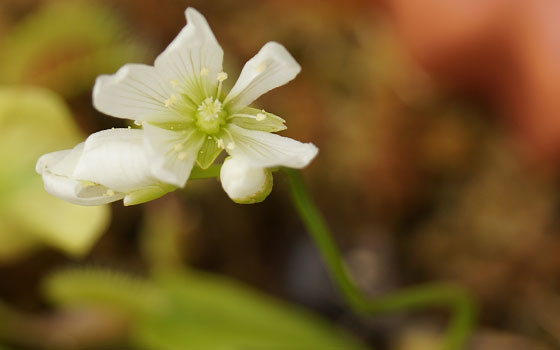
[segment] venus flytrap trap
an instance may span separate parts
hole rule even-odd
[[[48,90],[29,87],[0,87],[0,161],[3,165],[0,169],[0,239],[3,243],[0,247],[0,263],[18,258],[45,244],[77,257],[87,254],[100,235],[104,232],[110,217],[110,213],[107,207],[92,207],[88,208],[72,205],[47,194],[42,187],[41,181],[32,170],[38,156],[46,150],[53,150],[71,145],[82,137],[74,123],[70,112],[60,97]]]
[[[126,64],[116,74],[99,76],[93,90],[93,103],[98,110],[115,117],[133,120],[142,130],[119,129],[102,131],[93,135],[73,149],[44,155],[37,163],[37,171],[42,174],[47,191],[70,202],[85,205],[98,205],[123,199],[126,206],[151,200],[186,185],[188,179],[220,177],[224,190],[234,202],[246,204],[260,202],[266,198],[272,189],[272,171],[281,168],[288,177],[295,206],[321,253],[333,280],[351,308],[358,313],[380,313],[430,307],[444,307],[452,309],[453,317],[442,349],[449,350],[462,349],[473,323],[474,313],[470,298],[461,289],[439,284],[405,289],[384,297],[372,298],[363,295],[350,278],[327,225],[310,198],[297,169],[307,166],[318,153],[317,147],[274,134],[286,128],[283,119],[268,112],[250,107],[251,103],[263,94],[292,80],[300,71],[300,66],[282,45],[270,41],[245,64],[237,81],[227,94],[222,83],[229,77],[222,69],[223,52],[204,17],[189,7],[186,11],[187,24],[165,50],[156,58],[154,65]],[[222,165],[212,165],[223,150],[230,155]]]

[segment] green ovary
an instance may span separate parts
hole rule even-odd
[[[203,132],[210,135],[215,134],[219,132],[222,126],[226,125],[226,120],[227,114],[224,110],[222,104],[219,100],[212,97],[208,97],[198,106],[196,114],[196,126]]]

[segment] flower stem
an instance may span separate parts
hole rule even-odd
[[[300,172],[296,170],[283,168],[283,172],[287,174],[291,190],[291,195],[297,211],[316,244],[332,278],[340,292],[353,311],[358,313],[381,314],[398,311],[405,311],[430,307],[441,307],[450,309],[451,317],[442,346],[442,350],[459,350],[464,349],[475,323],[475,306],[469,294],[459,287],[450,284],[436,283],[404,288],[385,296],[373,297],[365,296],[352,281],[344,265],[342,256],[323,217],[311,199],[305,186]]]

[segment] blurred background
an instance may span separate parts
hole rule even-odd
[[[287,120],[286,136],[316,144],[321,153],[303,173],[312,193],[334,233],[357,284],[370,295],[383,295],[404,286],[434,281],[453,281],[473,293],[480,316],[468,349],[560,349],[560,245],[558,208],[560,135],[560,2],[553,0],[514,1],[374,0],[218,0],[214,1],[152,0],[0,0],[0,300],[0,343],[7,349],[51,348],[64,349],[223,349],[275,345],[279,348],[434,350],[449,316],[444,310],[426,310],[375,317],[353,316],[334,289],[316,251],[290,201],[288,187],[282,174],[276,173],[274,191],[264,203],[246,206],[232,203],[216,180],[192,180],[185,189],[140,206],[75,207],[45,194],[33,167],[38,155],[71,146],[95,131],[128,124],[95,111],[91,103],[91,91],[96,75],[113,72],[127,62],[151,63],[185,24],[184,9],[192,5],[205,15],[225,53],[224,68],[233,84],[245,61],[272,39],[285,45],[304,69],[296,80],[259,98],[260,105]]]

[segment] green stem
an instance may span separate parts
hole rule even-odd
[[[451,319],[444,340],[442,350],[463,350],[475,323],[475,309],[474,304],[469,294],[459,287],[448,284],[433,284],[404,288],[385,296],[371,298],[364,295],[352,281],[344,265],[342,256],[321,214],[309,196],[299,171],[285,168],[283,170],[288,176],[291,189],[291,193],[296,209],[316,244],[329,271],[331,276],[342,295],[353,310],[359,313],[381,314],[397,311],[404,311],[429,307],[442,307],[451,309]]]

